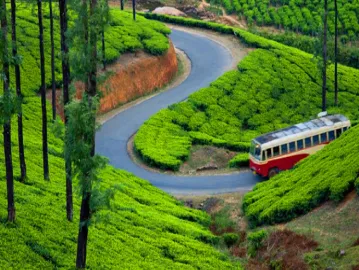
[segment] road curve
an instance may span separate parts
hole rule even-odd
[[[101,129],[96,133],[96,152],[109,158],[110,164],[117,168],[123,169],[132,173],[141,178],[146,179],[155,186],[167,192],[174,194],[208,194],[232,192],[251,189],[261,179],[248,172],[236,173],[228,175],[202,176],[182,176],[163,174],[149,171],[139,166],[132,161],[127,151],[127,143],[130,138],[150,116],[174,103],[179,102],[185,99],[192,93],[203,87],[208,86],[211,82],[215,80],[232,66],[232,58],[230,52],[221,45],[205,37],[177,30],[173,30],[170,36],[175,46],[185,52],[191,61],[192,68],[190,74],[186,80],[178,86],[151,98],[120,113],[102,125]]]

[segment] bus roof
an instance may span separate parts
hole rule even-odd
[[[269,133],[260,136],[254,139],[256,142],[263,145],[277,140],[283,139],[288,137],[288,139],[293,138],[300,137],[300,135],[306,135],[322,129],[327,129],[331,127],[337,126],[341,126],[345,124],[350,125],[349,119],[342,115],[337,114],[335,115],[329,115],[319,118],[303,123],[297,124],[287,128],[282,129]],[[306,134],[300,134],[304,132]]]

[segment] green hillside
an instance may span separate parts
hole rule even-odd
[[[359,149],[358,137],[359,135],[359,126],[355,126],[334,142],[325,147],[325,149],[305,159],[298,164],[294,170],[282,172],[270,180],[256,185],[254,189],[245,196],[243,203],[243,208],[247,217],[252,225],[270,224],[288,221],[298,216],[308,212],[321,203],[326,200],[331,199],[338,201],[342,200],[345,194],[350,191],[356,186],[359,194],[359,160],[357,156]]]
[[[238,0],[214,0],[213,3],[220,4],[230,13],[236,13],[241,17],[245,18],[249,25],[255,24],[259,26],[274,26],[278,28],[300,32],[309,35],[317,35],[322,27],[323,21],[322,17],[324,6],[323,1],[301,0]],[[339,26],[339,33],[343,42],[353,40],[357,40],[359,36],[359,0],[354,0],[350,1],[344,0],[338,0]],[[329,31],[334,35],[334,1],[328,1],[329,5]]]
[[[259,47],[238,64],[238,69],[226,73],[207,88],[202,89],[190,96],[187,101],[172,105],[151,117],[139,130],[134,141],[135,148],[145,161],[150,165],[164,169],[178,170],[179,166],[189,157],[191,145],[196,144],[212,145],[242,152],[248,152],[249,141],[260,134],[286,127],[289,125],[304,121],[316,116],[321,110],[321,76],[312,55],[303,52],[257,36],[242,30],[194,20],[189,20],[164,16],[162,20],[209,28],[226,33],[235,33],[242,41],[250,46]],[[344,114],[352,120],[359,120],[359,70],[339,65],[339,107],[334,107],[334,94],[333,89],[334,69],[331,65],[328,69],[329,82],[328,99],[328,111]],[[238,156],[239,163],[243,163],[243,157]]]
[[[22,77],[22,85],[25,95],[23,109],[24,123],[25,152],[27,164],[28,178],[25,183],[15,182],[15,203],[17,214],[17,221],[13,225],[6,222],[7,210],[4,156],[0,154],[0,236],[1,240],[0,253],[0,269],[73,269],[75,265],[77,238],[79,219],[79,199],[75,195],[74,206],[74,222],[70,223],[66,220],[65,195],[65,176],[64,161],[62,152],[63,142],[50,132],[49,139],[50,182],[43,181],[41,133],[41,105],[36,93],[39,87],[39,58],[38,51],[36,17],[31,6],[23,6],[19,11],[19,52],[23,56]],[[107,166],[101,173],[104,187],[117,186],[117,191],[110,210],[100,212],[101,221],[90,227],[87,264],[89,269],[238,269],[240,265],[230,262],[226,256],[211,246],[218,242],[218,238],[212,235],[207,229],[210,222],[209,216],[203,212],[183,207],[177,200],[154,187],[150,183],[124,171]],[[139,17],[135,24],[128,13],[112,11],[112,24],[106,31],[108,50],[108,59],[113,60],[123,52],[144,49],[155,54],[165,51],[169,44],[165,36],[170,30],[161,24]],[[17,139],[17,120],[12,122],[12,136],[14,171],[16,179],[20,176]],[[47,81],[49,85],[49,27],[46,21],[45,34]],[[58,52],[58,27],[56,23],[56,48]],[[57,79],[60,79],[60,64],[57,62]],[[3,152],[3,139],[0,135],[0,152]],[[48,103],[48,119],[50,119],[50,107]]]

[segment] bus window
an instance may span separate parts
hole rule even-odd
[[[305,147],[307,147],[307,148],[312,146],[312,144],[311,137],[307,138],[305,140]]]
[[[289,145],[285,144],[281,146],[281,150],[282,154],[283,155],[288,153],[288,146]]]
[[[319,144],[319,135],[315,135],[314,137],[313,135],[313,144],[314,146]]]
[[[290,144],[289,142],[289,148],[290,152],[295,152],[296,151],[296,147],[295,142],[291,142]]]
[[[273,156],[278,156],[280,154],[279,150],[279,146],[277,146],[273,148]]]
[[[303,140],[298,140],[297,143],[297,149],[300,150],[304,148],[304,145]]]
[[[336,137],[339,138],[342,133],[342,129],[340,128],[341,129],[337,129],[336,132]]]
[[[272,156],[272,149],[267,149],[266,151],[267,155],[267,159],[271,158]]]
[[[344,133],[348,128],[349,127],[344,127],[343,130]]]
[[[265,155],[265,151],[262,151],[262,161],[265,161],[266,160]]]
[[[324,143],[328,141],[327,137],[327,133],[323,133],[320,135],[321,141],[321,143]]]
[[[328,135],[329,133],[329,141],[331,141],[335,139],[335,135],[334,131],[329,131]],[[338,135],[337,136],[338,138]]]

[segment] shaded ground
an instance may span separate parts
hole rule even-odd
[[[195,173],[199,171],[208,171],[223,170],[232,171],[228,167],[228,162],[238,153],[223,148],[219,148],[211,146],[202,146],[196,145],[192,147],[192,148],[189,160],[182,164],[180,168],[179,172],[185,174],[191,174]]]

